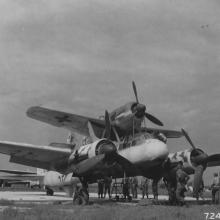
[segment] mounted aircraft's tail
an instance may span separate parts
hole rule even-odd
[[[110,138],[111,134],[111,123],[110,119],[109,114],[106,110],[105,112],[105,129],[103,133],[103,137],[104,136],[108,139]],[[92,142],[94,142],[99,139],[95,134],[94,130],[91,123],[88,120],[88,126],[87,124],[88,128],[90,137],[92,140]]]
[[[99,139],[95,134],[94,130],[90,122],[88,120],[88,124],[87,124],[89,132],[89,135],[92,141],[93,142],[97,141]]]

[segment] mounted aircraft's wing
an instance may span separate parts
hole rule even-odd
[[[32,174],[30,175],[38,174],[36,172],[32,172],[24,171],[14,170],[0,169],[0,172],[9,173],[10,174],[25,175]]]
[[[183,133],[181,131],[173,130],[160,129],[156,128],[147,128],[149,127],[145,128],[146,127],[142,128],[142,131],[148,132],[153,134],[154,133],[162,133],[168,138],[179,138],[183,136]]]
[[[65,162],[71,153],[71,149],[66,148],[62,148],[50,146],[41,146],[29,144],[19,143],[14,142],[0,141],[0,153],[9,155],[10,157],[10,162],[18,163],[21,164],[29,166],[36,167],[44,169],[54,169],[54,165],[59,163],[59,161]]]
[[[92,124],[95,133],[98,138],[101,138],[103,132],[105,128],[105,124],[104,120],[96,119],[83,116],[54,110],[38,106],[33,106],[35,107],[30,107],[27,111],[27,116],[34,119],[44,122],[57,127],[62,127],[74,132],[76,132],[80,134],[85,136],[89,136],[88,125],[87,127],[88,121]]]

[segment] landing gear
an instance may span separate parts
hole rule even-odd
[[[87,205],[89,202],[89,196],[88,189],[88,185],[86,181],[82,179],[80,179],[81,183],[82,183],[82,187],[76,186],[76,188],[73,200],[73,204],[76,205]]]
[[[74,205],[87,205],[89,202],[89,195],[87,189],[86,192],[83,188],[80,188],[76,189],[76,191],[74,195],[73,202]]]
[[[51,196],[53,196],[54,192],[54,191],[47,186],[45,186],[46,194],[46,195]]]

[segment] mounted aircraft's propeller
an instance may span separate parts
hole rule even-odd
[[[132,81],[132,83],[134,94],[136,99],[136,103],[135,104],[132,108],[133,113],[138,117],[140,117],[140,118],[144,116],[149,120],[154,123],[160,126],[163,126],[163,123],[158,119],[154,116],[150,114],[147,112],[146,111],[146,106],[142,104],[139,103],[139,99],[138,98],[136,86],[134,81]]]
[[[193,186],[193,192],[195,197],[198,197],[198,193],[202,179],[204,171],[209,163],[213,163],[220,160],[220,154],[214,154],[209,156],[202,150],[196,147],[193,143],[187,132],[182,128],[182,130],[181,128],[183,134],[193,149],[191,155],[191,161],[195,167],[194,181]]]
[[[111,123],[109,114],[107,110],[105,112],[105,134],[107,139],[110,139],[111,133]]]

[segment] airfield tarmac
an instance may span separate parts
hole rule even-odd
[[[0,200],[18,201],[44,202],[67,201],[72,201],[72,199],[71,197],[67,197],[64,192],[55,192],[53,196],[47,196],[45,192],[43,191],[1,191],[0,194]],[[166,195],[159,195],[159,198],[157,198],[161,201],[166,201],[168,200],[168,196]],[[97,193],[90,193],[90,198],[92,199],[96,199],[98,198]],[[187,201],[195,201],[196,199],[192,197],[187,196],[185,199]],[[132,199],[137,202],[137,201],[141,200],[141,195],[139,194],[137,199]],[[149,198],[152,199],[153,197],[153,195],[149,195]],[[113,193],[112,197],[114,198],[115,195]]]

